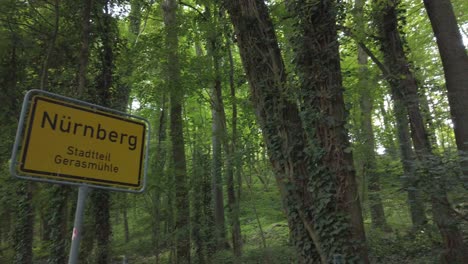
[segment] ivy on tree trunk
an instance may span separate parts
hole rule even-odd
[[[361,214],[352,170],[351,155],[346,153],[347,141],[344,128],[344,107],[341,93],[337,46],[332,44],[336,41],[333,13],[330,6],[317,1],[321,13],[316,13],[318,21],[323,20],[331,29],[325,33],[325,39],[332,48],[331,59],[322,55],[314,59],[331,71],[331,76],[337,77],[337,84],[330,86],[301,86],[305,108],[300,112],[292,97],[288,97],[285,68],[280,52],[272,23],[265,2],[258,0],[224,1],[235,29],[236,37],[244,67],[250,86],[257,117],[264,136],[270,160],[278,182],[293,238],[301,263],[328,262],[341,257],[345,258],[347,262],[368,262],[366,250],[362,243],[364,237]],[[328,93],[333,100],[319,100],[320,110],[325,112],[332,120],[328,123],[317,122],[318,112],[311,108],[313,87],[323,88],[324,96]],[[301,21],[309,21],[314,13],[309,13],[297,2],[298,6],[291,5],[295,16]],[[323,72],[315,68],[309,80],[320,82]],[[303,37],[308,38],[308,32],[304,32],[298,23],[299,38]],[[323,141],[328,133],[330,141]],[[324,24],[315,24],[320,28],[324,28]],[[307,6],[311,8],[317,7],[312,4]],[[301,114],[306,116],[301,120]],[[335,161],[334,155],[338,156]]]

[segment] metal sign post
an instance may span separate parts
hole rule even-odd
[[[68,263],[71,264],[76,264],[78,259],[79,253],[79,249],[82,233],[82,224],[84,216],[84,211],[86,199],[90,190],[88,186],[84,185],[79,187],[76,211],[75,213],[74,226],[72,234],[72,242],[70,250],[69,260]]]

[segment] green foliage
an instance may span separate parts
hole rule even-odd
[[[37,262],[62,263],[67,254],[76,195],[60,187],[45,187],[11,179],[8,170],[9,158],[24,90],[41,87],[41,78],[45,78],[44,89],[74,97],[81,46],[82,1],[59,1],[58,13],[54,7],[54,1],[25,1],[1,0],[0,33],[0,263],[26,263],[32,252],[32,259]],[[167,136],[159,143],[160,113],[166,111],[166,125],[161,128],[168,134],[167,115],[169,87],[164,67],[167,63],[162,12],[159,1],[109,1],[111,16],[103,14],[104,2],[95,0],[91,18],[90,61],[87,74],[89,92],[84,99],[127,109],[150,120],[153,136],[150,145],[148,188],[145,194],[128,196],[112,195],[110,215],[101,215],[110,220],[112,236],[107,243],[114,262],[121,261],[125,255],[131,263],[155,263],[157,254],[161,264],[174,262],[174,183],[170,152],[172,145]],[[209,16],[205,7],[215,5],[214,1],[186,0],[179,9],[179,48],[181,71],[180,88],[184,87],[183,113],[185,145],[189,174],[190,209],[193,256],[199,244],[212,263],[236,263],[231,250],[212,251],[212,217],[210,176],[211,146],[211,105],[210,92],[214,75],[212,58],[208,51],[210,36],[218,41],[221,84],[225,95],[229,95],[229,63],[225,38],[235,43],[239,41],[223,11]],[[284,210],[262,134],[252,109],[252,100],[238,50],[233,46],[235,99],[237,104],[237,138],[236,168],[240,176],[240,219],[244,246],[241,263],[294,263],[298,258],[292,235],[305,236],[306,230],[300,227],[289,229]],[[372,260],[378,263],[437,263],[442,242],[431,221],[425,229],[415,232],[412,228],[398,147],[393,102],[381,73],[375,63],[369,63],[370,88],[367,95],[374,99],[374,108],[371,113],[376,143],[377,172],[381,177],[381,195],[391,233],[372,228],[366,230]],[[316,11],[320,3],[331,3],[335,1],[291,1],[297,14],[292,16],[284,1],[267,1],[284,58],[289,79],[284,92],[289,101],[299,103],[311,142],[307,157],[299,156],[293,163],[307,158],[314,173],[308,187],[315,206],[310,213],[330,252],[343,245],[345,215],[333,215],[337,194],[336,175],[321,163],[326,151],[311,136],[318,132],[314,125],[321,122],[330,128],[340,122],[303,98],[310,96],[314,98],[333,96],[329,91],[308,94],[299,92],[300,85],[317,85],[315,74],[295,74],[295,64],[303,60],[323,69],[318,58],[328,63],[331,57],[328,52],[319,52],[314,60],[307,61],[304,54],[294,55],[302,48],[306,20],[296,19]],[[424,115],[430,119],[438,159],[430,166],[431,171],[419,169],[418,173],[424,176],[430,172],[446,182],[450,198],[459,214],[466,213],[466,190],[460,186],[460,171],[441,65],[430,25],[421,2],[404,0],[399,11],[400,23],[399,30],[405,32],[406,50],[428,106]],[[348,154],[352,149],[355,165],[370,158],[364,149],[366,142],[359,134],[362,123],[360,104],[359,67],[356,56],[357,44],[343,32],[338,33],[341,69],[345,90],[346,107],[349,112],[347,126],[354,147],[343,150]],[[350,1],[335,8],[340,27],[350,28],[357,39],[365,43],[379,60],[375,27],[371,22],[372,6],[365,6],[362,21],[351,16]],[[94,263],[96,255],[108,249],[103,244],[98,251],[94,236],[92,210],[88,210],[86,242],[81,243],[84,248],[83,262]],[[460,25],[466,29],[468,5],[464,0],[453,0],[453,4]],[[97,91],[106,86],[105,66],[111,71],[112,84],[108,89],[110,101],[97,100]],[[226,125],[228,132],[232,130],[232,101],[225,96]],[[360,177],[360,194],[366,197],[367,178]],[[129,240],[125,241],[124,206],[129,228]],[[365,227],[372,225],[369,211],[364,209]],[[106,47],[112,50],[112,64],[106,64]],[[58,34],[54,37],[54,22],[57,15],[59,19]],[[266,128],[273,131],[279,128],[277,123],[269,122]],[[303,251],[313,250],[312,244],[303,243]],[[366,24],[363,30],[355,30],[356,22]],[[298,208],[297,200],[285,205],[293,209]],[[430,183],[425,177],[418,190]],[[358,175],[364,175],[362,166],[357,166]],[[374,201],[363,199],[364,208]],[[272,147],[276,150],[283,146],[275,142]],[[286,184],[290,192],[298,186]],[[289,148],[294,149],[294,142],[287,142]],[[300,216],[292,209],[295,220]],[[423,193],[426,203],[429,193]],[[314,21],[318,16],[306,17]]]
[[[398,229],[391,233],[386,232],[376,229],[369,229],[367,232],[371,258],[378,263],[437,263],[438,255],[437,243],[441,241],[434,241],[434,237],[436,236],[435,230],[421,230],[416,233],[407,233]]]

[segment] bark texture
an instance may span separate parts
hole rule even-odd
[[[357,249],[352,243],[353,237],[362,242],[360,234],[355,237],[354,228],[345,215],[354,211],[357,193],[351,194],[345,185],[337,185],[347,183],[354,187],[353,178],[346,178],[346,170],[351,167],[339,167],[346,164],[349,160],[342,150],[334,151],[335,138],[340,144],[345,138],[341,129],[330,131],[328,127],[318,127],[324,130],[317,130],[317,135],[329,136],[333,142],[329,145],[323,144],[333,150],[322,155],[320,151],[315,152],[312,148],[326,142],[320,142],[320,137],[311,138],[305,132],[297,105],[288,95],[285,70],[273,27],[265,3],[259,0],[236,0],[225,2],[235,29],[236,37],[244,67],[250,86],[257,118],[262,130],[270,158],[280,190],[287,215],[293,241],[297,250],[300,263],[326,263],[336,258],[344,257],[348,263],[368,261],[365,249],[358,243]],[[337,126],[342,126],[343,109],[331,107],[325,102],[323,111],[337,119]],[[340,164],[334,164],[333,155],[338,155],[339,162],[346,161]],[[331,165],[336,171],[324,171],[327,165]],[[315,162],[317,155],[321,165],[318,171]],[[320,216],[329,219],[328,223],[321,222]],[[305,105],[312,102],[304,97]],[[362,228],[362,221],[356,228]],[[338,105],[340,98],[338,93]]]
[[[319,195],[315,196],[313,206],[319,209],[314,214],[314,222],[321,223],[321,217],[332,215],[340,222],[340,214],[345,213],[350,219],[350,224],[343,220],[342,225],[351,224],[348,230],[343,230],[338,238],[325,233],[321,234],[321,239],[327,245],[336,245],[342,242],[340,246],[344,248],[348,246],[347,236],[357,242],[354,246],[355,253],[361,260],[367,260],[367,255],[362,214],[356,185],[355,174],[346,125],[346,112],[344,104],[339,52],[339,44],[337,39],[336,20],[338,9],[334,0],[308,1],[306,5],[302,1],[290,0],[286,3],[290,12],[296,19],[296,35],[292,40],[295,49],[295,62],[300,83],[300,88],[303,105],[301,113],[308,140],[308,146],[310,153],[314,175],[309,185],[314,186],[313,194],[323,192],[334,195],[331,200],[325,200]],[[326,203],[328,208],[324,210],[317,205]],[[330,228],[334,229],[338,227],[330,224]],[[331,209],[337,205],[338,209]]]

